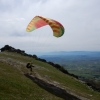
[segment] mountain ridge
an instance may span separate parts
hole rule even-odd
[[[100,56],[100,51],[59,51],[57,52],[52,52],[44,53],[44,54],[39,56],[39,57],[48,56],[69,56],[74,55],[72,56],[77,55],[79,56],[80,54],[82,57],[82,55],[86,56],[84,55],[89,56],[91,55],[96,56]]]

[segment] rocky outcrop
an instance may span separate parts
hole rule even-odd
[[[59,97],[64,99],[65,100],[89,100],[86,98],[82,97],[70,92],[63,88],[54,84],[53,82],[49,82],[45,80],[44,82],[44,79],[37,76],[27,74],[23,74],[28,78],[31,79],[31,80],[42,88],[43,88],[47,91]]]

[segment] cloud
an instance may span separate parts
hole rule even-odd
[[[100,1],[98,0],[83,0],[85,1],[79,0],[30,0],[9,0],[0,0],[0,47],[7,44],[11,45],[20,49],[24,49],[28,52],[43,51],[62,51],[89,50],[95,50],[99,51],[100,49],[99,45],[100,35],[100,5],[99,7]],[[53,37],[52,31],[50,27],[48,26],[43,27],[30,33],[26,32],[26,28],[31,19],[36,15],[40,15],[45,17],[54,19],[60,22],[64,25],[65,29],[65,33],[61,38],[57,38]]]

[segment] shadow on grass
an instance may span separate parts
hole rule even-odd
[[[46,82],[36,77],[34,77],[28,74],[24,74],[26,77],[30,79],[39,86],[49,92],[52,93],[52,94],[64,99],[65,100],[82,100],[72,95],[65,90],[52,84]]]

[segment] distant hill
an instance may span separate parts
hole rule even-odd
[[[50,56],[54,57],[59,56],[80,56],[78,55],[83,56],[94,56],[98,57],[99,56],[100,58],[100,52],[98,51],[69,51],[71,52],[65,51],[61,51],[57,52],[49,52],[44,54],[39,57],[43,57],[48,56],[50,57]]]
[[[24,52],[26,54],[5,50],[1,52],[0,53],[0,100],[51,100],[49,99],[54,100],[99,100],[100,96],[100,93],[96,91],[95,91],[84,83],[84,82],[77,79],[72,76],[71,76],[60,71],[60,69],[58,69],[52,65],[42,59],[39,58],[35,55],[28,55]],[[26,66],[27,62],[31,62],[35,67],[33,67],[33,71],[31,75],[29,73],[29,69],[26,68]]]

